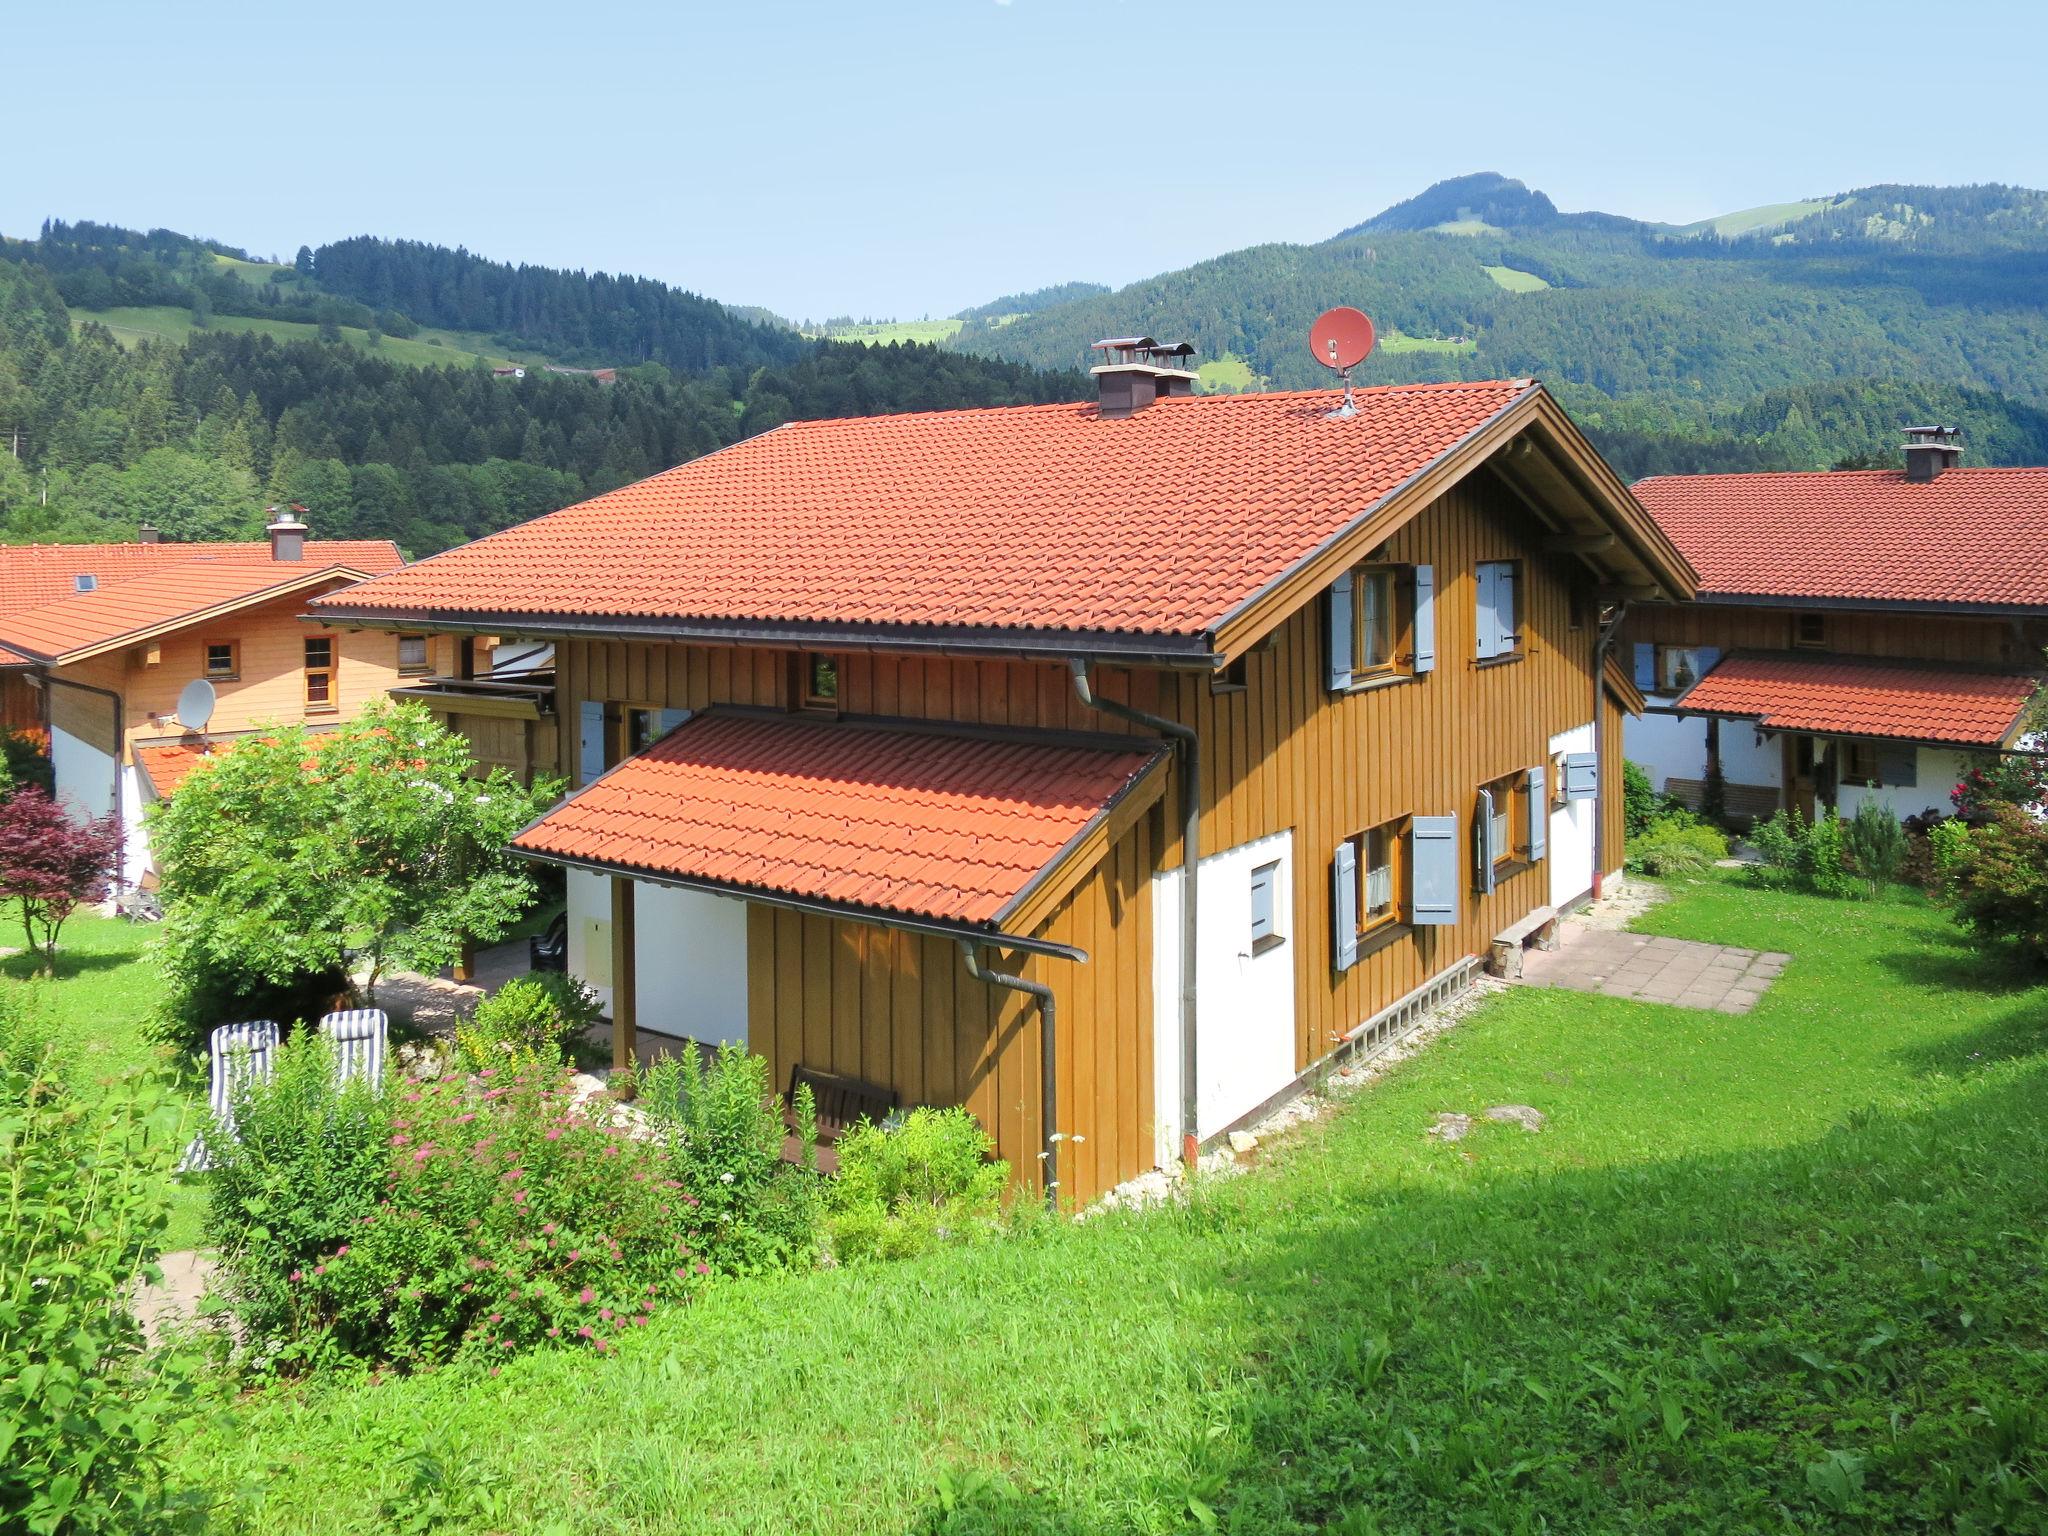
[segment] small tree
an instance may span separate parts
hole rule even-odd
[[[1872,897],[1878,897],[1896,879],[1907,852],[1906,836],[1898,819],[1888,807],[1873,799],[1866,799],[1860,804],[1854,817],[1845,827],[1845,838],[1849,854],[1858,871],[1870,885]]]
[[[524,787],[502,769],[476,779],[467,743],[415,703],[380,705],[344,728],[319,734],[292,727],[240,743],[185,779],[176,796],[152,810],[152,840],[162,876],[165,954],[176,1006],[197,1024],[205,1013],[276,999],[315,998],[366,966],[368,991],[389,966],[431,972],[454,961],[465,939],[495,942],[534,898],[531,878],[506,847],[512,835],[553,800],[553,784]]]
[[[1966,842],[1955,848],[1949,874],[1947,894],[1957,919],[1985,947],[2014,942],[2039,959],[2048,958],[2048,829],[2028,813],[2007,805],[1996,810],[1990,823],[1970,833]]]
[[[121,836],[118,820],[111,816],[85,821],[74,819],[40,785],[20,788],[0,804],[0,901],[18,903],[29,946],[40,954],[43,975],[54,976],[57,939],[61,927],[78,905],[103,899],[120,850]]]

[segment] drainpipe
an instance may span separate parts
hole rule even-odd
[[[1056,1006],[1052,987],[1020,976],[987,970],[980,959],[980,945],[974,940],[962,939],[960,947],[968,973],[980,981],[1028,995],[1036,1000],[1041,1032],[1042,1118],[1042,1152],[1044,1197],[1049,1207],[1057,1208],[1058,1162],[1056,1059]]]
[[[1616,608],[1611,618],[1600,625],[1594,656],[1593,677],[1593,727],[1595,734],[1596,775],[1595,820],[1593,845],[1595,866],[1592,876],[1592,900],[1597,903],[1602,897],[1607,856],[1605,830],[1605,807],[1610,790],[1605,763],[1600,759],[1604,737],[1604,717],[1607,706],[1604,677],[1605,667],[1614,642],[1627,611],[1628,603],[1624,600]]]
[[[1182,1145],[1184,1161],[1192,1168],[1198,1157],[1197,1114],[1197,898],[1201,807],[1199,739],[1193,727],[1096,695],[1090,662],[1074,657],[1069,662],[1077,697],[1084,706],[1145,726],[1174,739],[1179,760],[1183,850],[1180,911],[1180,1053]]]

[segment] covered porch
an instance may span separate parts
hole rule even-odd
[[[1018,1175],[1035,1184],[1041,1164],[1053,1165],[1063,1195],[1082,1200],[1150,1165],[1150,997],[1142,983],[1150,951],[1151,810],[1165,787],[1167,749],[1154,739],[852,720],[738,709],[700,713],[597,777],[516,838],[515,850],[568,869],[568,969],[599,990],[609,1012],[618,1066],[670,1049],[736,1042],[768,1059],[771,1081],[784,1090],[798,1070],[865,1084],[901,1106],[962,1104],[976,1113]]]

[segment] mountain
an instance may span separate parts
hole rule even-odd
[[[1111,288],[1104,284],[1082,281],[1071,281],[1024,293],[1009,295],[958,313],[954,318],[964,321],[997,319],[1035,313],[1063,304],[1109,293]]]
[[[1673,467],[1817,467],[1893,449],[1889,429],[1854,401],[1883,401],[1904,415],[1967,407],[1981,427],[1975,462],[1990,449],[2048,462],[2039,416],[2048,401],[2048,194],[2023,188],[1878,185],[1673,227],[1602,213],[1561,213],[1545,194],[1491,172],[1440,183],[1320,243],[1256,245],[1106,293],[1086,295],[1014,318],[969,320],[948,343],[956,348],[1042,367],[1081,367],[1094,339],[1137,331],[1196,344],[1206,387],[1302,388],[1328,381],[1304,344],[1313,317],[1334,303],[1363,307],[1380,326],[1381,346],[1357,374],[1362,382],[1534,375],[1551,385],[1626,473]]]

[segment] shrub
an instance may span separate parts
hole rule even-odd
[[[1634,762],[1625,760],[1623,767],[1623,801],[1625,836],[1632,840],[1647,833],[1656,817],[1667,808],[1667,798],[1656,790],[1646,770]]]
[[[1969,825],[1958,817],[1938,820],[1929,827],[1926,835],[1930,868],[1928,884],[1937,895],[1945,895],[1951,892],[1957,875],[1973,849],[1973,833]]]
[[[1849,867],[1848,843],[1844,823],[1830,811],[1814,823],[1805,844],[1806,864],[1804,872],[1807,885],[1816,894],[1835,897],[1848,897],[1863,894],[1863,889]]]
[[[1985,754],[1976,759],[1950,793],[1957,815],[1976,821],[1990,820],[2002,806],[2028,809],[2040,806],[2048,796],[2048,761],[2027,754]]]
[[[180,1347],[148,1352],[130,1308],[129,1289],[137,1273],[160,1279],[153,1263],[168,1212],[167,1170],[179,1127],[179,1108],[158,1084],[134,1077],[96,1094],[89,1107],[71,1096],[53,1074],[40,1029],[16,988],[0,994],[0,1331],[0,1527],[12,1532],[151,1533],[199,1528],[204,1518],[204,1497],[173,1485],[166,1457],[194,1408],[195,1360]]]
[[[1643,835],[1628,842],[1626,865],[1631,871],[1651,876],[1683,878],[1697,876],[1727,854],[1728,838],[1716,828],[1688,813],[1675,813],[1657,818]]]
[[[0,729],[0,799],[22,787],[35,787],[54,795],[54,775],[47,732],[39,730]]]
[[[61,927],[78,905],[103,899],[121,850],[120,822],[112,815],[82,822],[75,819],[41,787],[26,787],[0,801],[0,901],[18,903],[29,946],[39,954],[44,975],[54,975],[57,940]]]
[[[1959,852],[1950,877],[1950,898],[1955,915],[1984,946],[2014,941],[2038,958],[2048,957],[2048,829],[2028,813],[2010,805],[1998,809],[1988,825],[1973,830]]]
[[[270,1079],[249,1085],[235,1103],[237,1138],[212,1129],[207,1139],[213,1163],[206,1231],[222,1255],[222,1289],[259,1356],[294,1359],[306,1349],[306,1292],[288,1279],[294,1271],[308,1270],[361,1225],[383,1197],[390,1163],[388,1111],[383,1098],[360,1079],[339,1088],[331,1044],[315,1031],[301,1030],[279,1047]]]
[[[832,1186],[829,1228],[836,1257],[848,1262],[909,1256],[946,1241],[972,1240],[998,1231],[1001,1196],[1010,1176],[1007,1163],[991,1160],[995,1144],[968,1110],[919,1108],[883,1124],[862,1123],[849,1130],[838,1143],[839,1172]]]
[[[580,980],[562,973],[538,972],[508,982],[480,1002],[471,1017],[456,1029],[456,1040],[461,1053],[471,1068],[553,1065],[562,1061],[569,1044],[586,1034],[602,1015],[596,994]]]
[[[716,1268],[733,1273],[751,1273],[813,1260],[818,1236],[818,1180],[807,1168],[785,1162],[782,1152],[786,1134],[781,1099],[769,1089],[767,1061],[735,1044],[721,1045],[707,1066],[693,1049],[660,1059],[646,1074],[637,1104],[668,1142],[678,1178],[702,1200],[704,1243]],[[809,1120],[807,1109],[798,1105],[799,1119]]]
[[[1810,825],[1796,809],[1782,809],[1755,825],[1748,839],[1758,855],[1758,862],[1750,866],[1749,873],[1757,883],[1772,887],[1787,887],[1804,884],[1808,858],[1806,845],[1810,834]]]
[[[1846,826],[1844,836],[1848,857],[1867,883],[1872,897],[1880,896],[1898,875],[1907,851],[1905,834],[1896,815],[1886,806],[1873,799],[1866,799],[1859,806],[1855,816]]]

